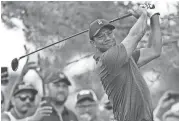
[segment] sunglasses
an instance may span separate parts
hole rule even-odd
[[[28,96],[24,97],[18,96],[19,99],[24,102],[24,100],[25,102],[28,98],[30,102],[33,102],[35,99],[35,97],[30,97]]]

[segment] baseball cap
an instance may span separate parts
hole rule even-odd
[[[57,72],[53,72],[48,76],[46,84],[47,83],[51,83],[64,82],[68,85],[69,85],[70,87],[71,83],[67,77],[63,72],[55,71]]]
[[[107,20],[103,19],[98,19],[94,21],[90,24],[89,31],[89,36],[90,40],[93,40],[93,37],[99,33],[101,29],[106,27],[107,28],[111,29],[111,30],[115,29],[115,26],[109,23]]]
[[[94,96],[96,96],[94,92],[95,91],[89,90],[80,90],[82,91],[78,92],[77,97],[77,104],[81,101],[85,99],[88,99],[92,101],[97,101],[96,97]]]
[[[18,86],[16,86],[13,94],[14,96],[23,91],[27,91],[25,90],[30,91],[35,95],[39,92],[32,86],[33,85],[26,83],[22,82],[18,84],[16,85]]]

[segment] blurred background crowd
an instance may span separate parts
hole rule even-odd
[[[86,33],[51,47],[21,60],[17,71],[14,73],[10,67],[11,61],[14,57],[18,57],[42,47],[60,40],[63,38],[71,35],[86,29],[89,27],[89,23],[96,19],[101,18],[111,20],[126,13],[131,7],[137,3],[133,1],[110,1],[101,2],[97,1],[61,2],[54,1],[36,2],[33,1],[27,2],[1,1],[1,22],[2,36],[0,47],[1,51],[1,117],[5,117],[8,112],[15,115],[17,119],[25,118],[31,116],[36,119],[41,120],[38,116],[41,109],[41,98],[43,97],[47,100],[49,99],[45,97],[50,97],[60,103],[64,109],[70,116],[65,116],[64,110],[61,117],[65,121],[71,120],[65,117],[71,117],[73,121],[77,120],[82,121],[106,121],[113,120],[112,106],[108,100],[105,94],[99,79],[95,73],[95,63],[92,56],[93,50],[90,45],[88,39],[88,34]],[[160,57],[146,65],[140,69],[144,78],[148,85],[151,92],[154,112],[154,121],[179,121],[179,2],[160,1],[156,4],[160,12],[160,20],[163,44],[162,54]],[[129,17],[122,20],[115,22],[116,29],[115,34],[118,40],[122,41],[136,20],[132,17]],[[148,46],[149,27],[147,31],[138,46],[140,48]],[[56,94],[58,91],[63,92],[60,96]],[[24,105],[18,102],[24,102]],[[57,86],[59,90],[56,89]]]

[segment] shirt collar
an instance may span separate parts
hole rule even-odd
[[[68,115],[69,113],[68,109],[65,107],[64,108],[63,112],[62,110],[62,115]],[[57,112],[53,106],[52,105],[53,109],[53,112],[56,113],[57,113]]]
[[[68,116],[69,113],[67,108],[65,106],[64,109],[62,113],[63,114],[67,114]]]
[[[97,64],[100,58],[101,54],[100,52],[96,52],[94,56],[93,57],[93,58],[96,62]]]

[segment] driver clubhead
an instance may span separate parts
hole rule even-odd
[[[17,58],[14,58],[11,63],[11,67],[13,71],[16,71],[18,69],[19,61]]]

